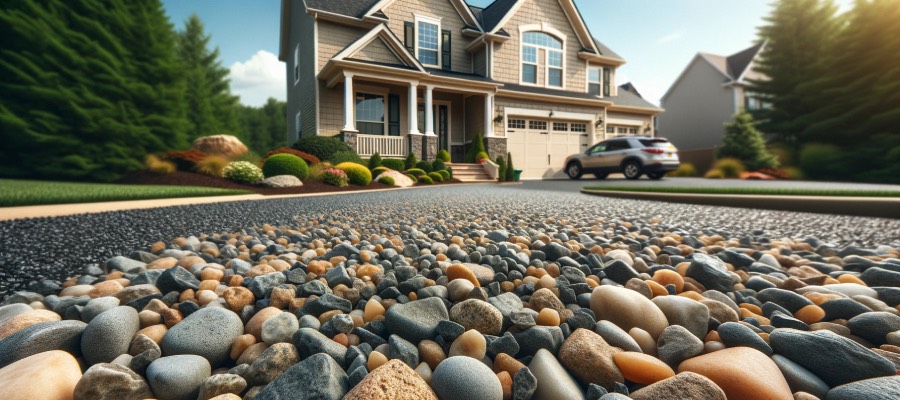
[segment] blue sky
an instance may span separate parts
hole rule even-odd
[[[618,83],[633,82],[647,99],[655,104],[698,51],[727,55],[751,46],[756,37],[756,30],[771,11],[772,0],[575,0],[593,34],[629,62],[618,71]],[[163,0],[167,13],[179,29],[191,13],[197,13],[203,20],[214,45],[220,48],[223,64],[232,70],[232,90],[241,97],[244,104],[261,105],[269,97],[285,99],[285,66],[277,62],[280,16],[280,0]],[[492,0],[470,0],[471,4],[484,6]],[[845,8],[853,0],[838,0]]]

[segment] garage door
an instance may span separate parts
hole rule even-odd
[[[581,152],[586,148],[589,139],[587,123],[574,121],[554,121],[538,119],[523,119],[509,118],[507,130],[508,136],[508,146],[513,158],[514,168],[523,170],[522,179],[541,179],[564,178],[563,163],[566,157]]]

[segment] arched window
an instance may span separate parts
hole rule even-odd
[[[563,42],[547,33],[536,31],[525,32],[522,37],[522,74],[521,78],[523,83],[559,87],[563,87]],[[540,66],[540,53],[544,52],[544,65],[545,69],[544,82],[538,82],[538,69]]]

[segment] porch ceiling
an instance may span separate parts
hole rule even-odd
[[[469,94],[483,94],[494,93],[503,84],[482,78],[478,79],[472,79],[463,76],[457,77],[450,74],[435,74],[394,66],[344,59],[346,60],[331,60],[321,71],[318,78],[325,81],[328,87],[333,87],[344,80],[345,72],[352,73],[355,78],[373,82],[404,85],[417,84],[421,86],[429,85],[440,91]]]

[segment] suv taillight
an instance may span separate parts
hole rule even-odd
[[[645,148],[641,150],[643,151],[651,154],[663,154],[664,152],[664,150],[663,149],[653,148]]]

